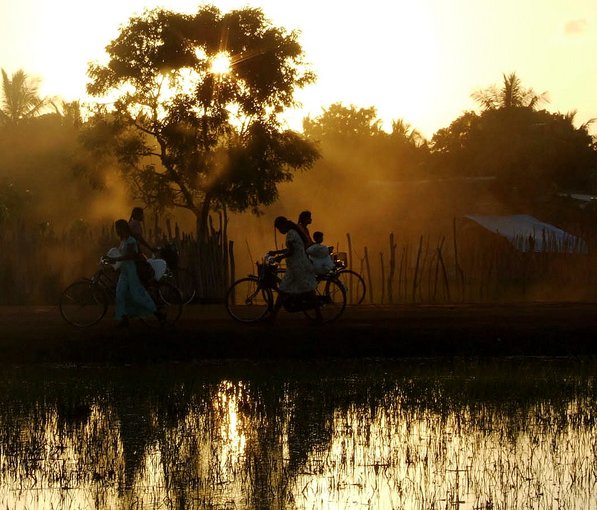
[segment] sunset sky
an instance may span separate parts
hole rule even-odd
[[[597,0],[503,0],[498,3],[487,0],[371,0],[360,2],[341,0],[303,0],[299,2],[284,0],[218,0],[211,3],[225,11],[246,6],[260,6],[273,24],[300,31],[303,48],[318,77],[317,82],[298,96],[304,105],[302,111],[290,120],[292,127],[299,127],[303,114],[319,115],[322,108],[336,102],[364,107],[375,106],[383,120],[403,119],[428,137],[475,105],[470,98],[471,92],[501,82],[502,74],[516,72],[525,87],[532,87],[537,93],[547,92],[550,102],[547,109],[564,113],[577,109],[576,125],[597,117]],[[11,73],[20,68],[41,79],[42,93],[70,100],[83,97],[88,61],[102,59],[104,48],[117,35],[119,27],[147,7],[163,7],[180,12],[195,12],[200,3],[189,0],[105,0],[101,2],[74,2],[70,0],[24,0],[9,2],[0,3],[0,67]]]

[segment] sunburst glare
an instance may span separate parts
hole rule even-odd
[[[230,56],[228,52],[222,52],[218,53],[212,58],[210,68],[211,73],[220,75],[227,74],[231,71],[232,64]]]

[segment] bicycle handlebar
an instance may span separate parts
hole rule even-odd
[[[264,260],[264,264],[271,265],[276,265],[279,263],[275,260],[275,256],[270,254],[269,252],[265,254],[263,260]]]

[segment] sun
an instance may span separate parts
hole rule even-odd
[[[211,60],[210,68],[210,72],[217,75],[222,75],[230,73],[232,66],[231,58],[228,52],[223,51],[216,54]]]

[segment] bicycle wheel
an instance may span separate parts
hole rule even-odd
[[[304,310],[306,316],[313,320],[318,320],[324,323],[329,323],[335,320],[341,316],[345,309],[347,300],[345,289],[343,284],[336,278],[327,276],[321,278],[316,289],[317,296],[320,303],[318,307],[319,311],[319,316],[316,309]]]
[[[260,287],[257,277],[246,277],[233,283],[226,295],[226,308],[231,317],[240,322],[247,323],[257,322],[264,319],[273,308],[273,297],[271,289]]]
[[[365,281],[359,273],[348,269],[344,269],[335,274],[336,278],[345,286],[347,304],[351,305],[360,304],[364,301],[366,294],[366,288]]]
[[[178,268],[172,272],[174,274],[175,284],[181,292],[182,296],[183,304],[187,304],[191,303],[194,299],[196,294],[196,288],[195,279],[191,271],[187,269],[183,268]]]
[[[148,291],[156,304],[158,311],[164,314],[166,323],[175,324],[181,316],[184,304],[182,295],[179,289],[174,285],[167,281],[160,281],[148,287]]]
[[[73,283],[66,288],[61,295],[59,303],[59,307],[61,315],[69,324],[79,327],[87,327],[96,324],[105,316],[108,306],[108,298],[103,289],[93,284],[92,280],[88,279],[83,279]]]

